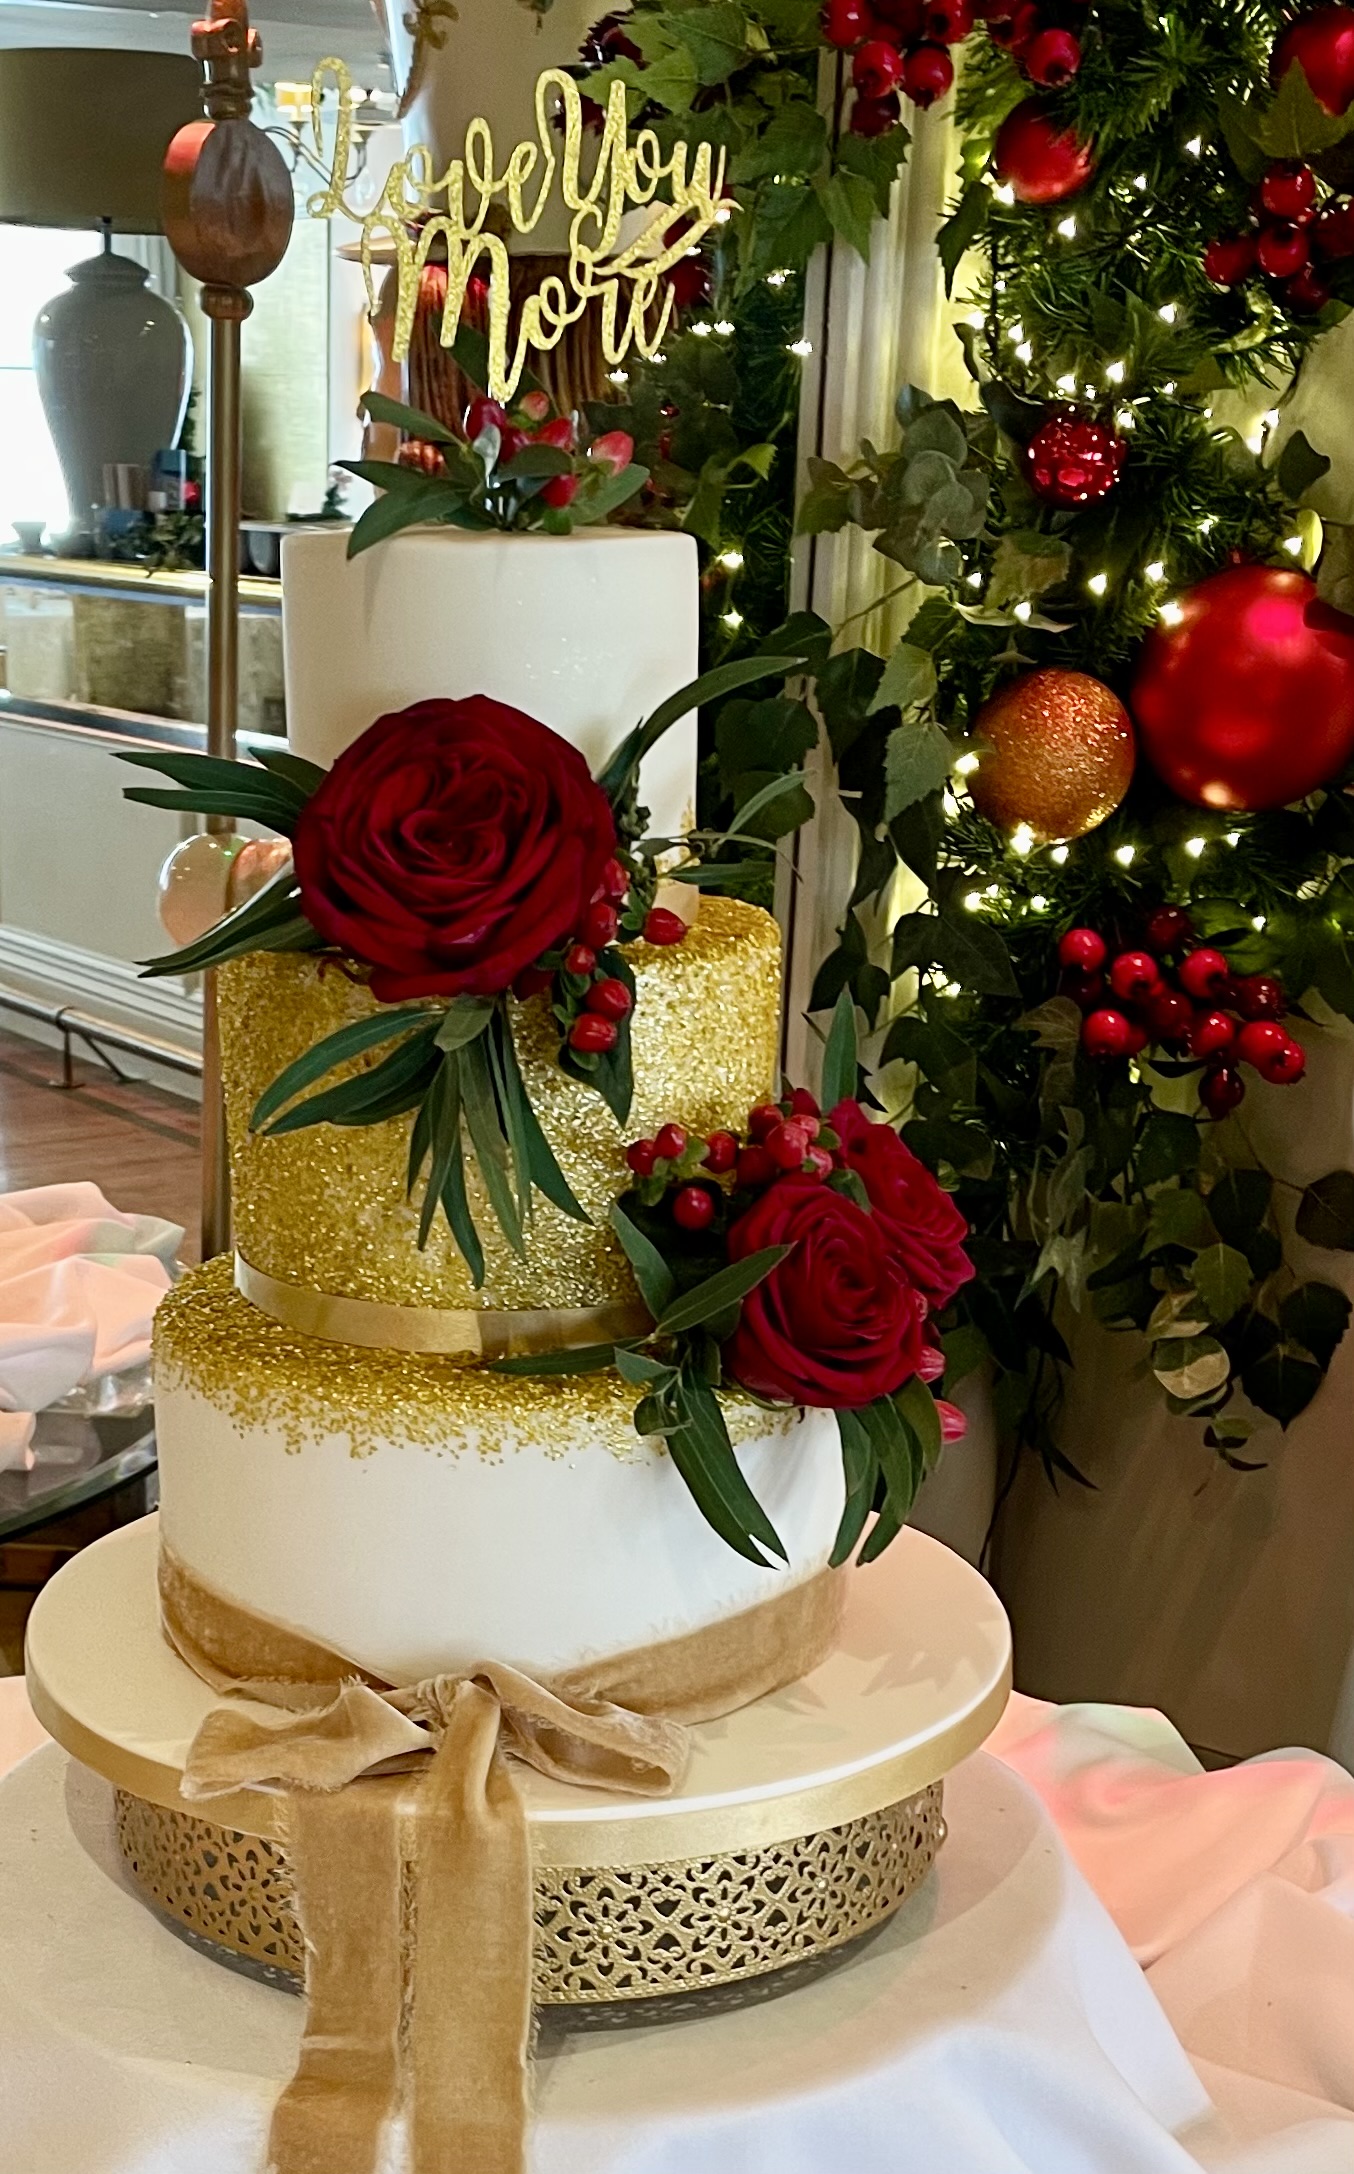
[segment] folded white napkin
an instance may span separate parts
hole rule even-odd
[[[184,1231],[158,1218],[125,1214],[113,1207],[93,1183],[74,1183],[0,1195],[0,1470],[32,1467],[34,1415],[96,1376],[127,1371],[148,1360],[153,1313],[171,1283],[171,1268]]]

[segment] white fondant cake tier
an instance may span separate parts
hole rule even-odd
[[[614,1373],[521,1380],[310,1340],[282,1329],[230,1290],[227,1264],[218,1261],[184,1279],[157,1326],[156,1395],[164,1538],[189,1569],[227,1598],[318,1639],[369,1670],[401,1683],[491,1657],[543,1674],[680,1635],[738,1613],[826,1564],[844,1501],[837,1425],[829,1413],[776,1415],[736,1399],[728,1409],[739,1462],[787,1548],[790,1570],[761,1568],[736,1555],[703,1521],[662,1444],[633,1434],[634,1393]]]
[[[408,530],[349,560],[349,529],[300,530],[284,540],[282,558],[285,677],[289,739],[298,753],[326,767],[380,715],[429,698],[485,694],[529,713],[576,745],[595,772],[625,733],[699,672],[697,550],[690,536],[603,528],[579,530],[569,537],[467,533],[439,527]],[[672,727],[643,766],[641,795],[657,836],[683,831],[693,816],[696,773],[695,716]]]

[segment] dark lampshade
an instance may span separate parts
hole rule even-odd
[[[0,50],[0,220],[35,225],[93,228],[106,219],[117,233],[153,233],[161,230],[160,175],[164,152],[179,127],[202,116],[202,72],[196,60],[174,54],[71,47]]]

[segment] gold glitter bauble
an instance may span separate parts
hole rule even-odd
[[[985,817],[1008,833],[1026,827],[1040,844],[1076,838],[1104,822],[1125,797],[1134,772],[1136,747],[1129,713],[1111,689],[1087,674],[1051,668],[1026,673],[994,695],[978,713],[973,731],[987,746],[967,783],[974,804]]]

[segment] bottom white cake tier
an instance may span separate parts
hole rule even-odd
[[[776,1414],[737,1398],[726,1406],[739,1463],[784,1543],[789,1568],[767,1568],[742,1559],[706,1525],[662,1443],[633,1433],[634,1392],[613,1373],[524,1378],[309,1339],[283,1328],[235,1293],[226,1261],[193,1272],[162,1307],[156,1330],[156,1401],[164,1540],[185,1568],[223,1597],[325,1644],[373,1673],[400,1684],[491,1658],[543,1675],[688,1633],[742,1612],[825,1567],[843,1508],[844,1488],[836,1421],[826,1412]]]

